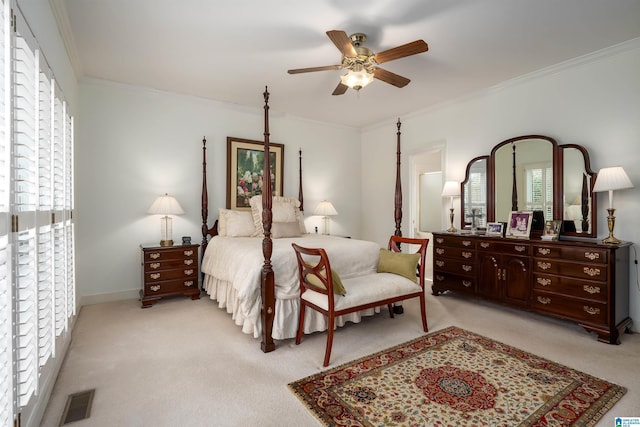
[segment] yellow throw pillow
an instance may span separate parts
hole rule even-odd
[[[385,272],[397,274],[407,278],[414,282],[416,281],[417,266],[420,259],[420,253],[410,254],[395,252],[380,248],[380,253],[379,262],[377,270],[380,273]]]
[[[342,296],[346,295],[346,290],[338,274],[333,270],[331,272],[333,282],[334,294],[342,295]],[[324,289],[325,287],[323,283],[313,274],[308,274],[306,278],[308,282],[316,286]],[[326,272],[324,268],[319,272],[325,279],[326,277]],[[307,263],[307,265],[312,266],[311,264]]]

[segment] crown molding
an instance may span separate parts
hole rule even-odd
[[[75,41],[66,6],[65,0],[48,0],[53,14],[57,24],[58,29],[64,44],[68,57],[77,79],[83,78],[84,73],[82,63],[79,56]]]

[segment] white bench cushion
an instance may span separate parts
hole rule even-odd
[[[421,291],[421,287],[417,283],[397,274],[387,273],[374,273],[345,279],[341,279],[347,292],[345,296],[335,295],[335,311],[346,309],[373,302],[395,297],[409,294]],[[305,300],[328,311],[328,301],[326,296],[315,291],[311,290],[306,290],[301,297]]]

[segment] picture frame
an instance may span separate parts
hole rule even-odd
[[[264,158],[264,142],[233,137],[227,137],[227,195],[226,208],[234,210],[250,210],[249,199],[255,195],[262,194],[262,185]],[[284,144],[270,142],[269,147],[270,159],[272,192],[273,196],[282,196],[283,189]]]
[[[509,220],[507,224],[507,229],[505,237],[510,238],[515,238],[528,239],[530,235],[533,213],[532,211],[522,212],[524,211],[511,211],[509,216]]]
[[[562,220],[546,220],[541,238],[543,240],[558,240],[560,233],[562,225]]]
[[[503,237],[504,233],[504,223],[500,222],[488,222],[486,228],[486,235],[490,236],[494,236]]]

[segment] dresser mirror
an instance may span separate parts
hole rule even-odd
[[[487,222],[506,222],[511,211],[534,211],[534,229],[541,230],[544,220],[563,219],[561,234],[567,236],[596,237],[595,201],[591,190],[595,181],[595,173],[590,169],[588,153],[584,147],[574,144],[558,145],[554,139],[543,135],[529,135],[512,138],[501,142],[492,149],[490,156],[483,156],[472,159],[467,166],[465,178],[461,185],[461,197],[462,227],[468,229],[485,228]]]

